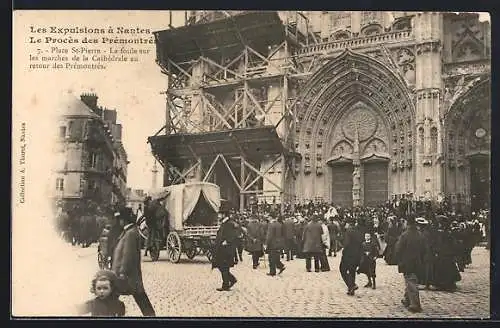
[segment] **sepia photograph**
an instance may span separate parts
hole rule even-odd
[[[99,10],[14,10],[13,19],[12,203],[10,316],[14,318],[39,317],[277,318],[490,319],[491,93],[491,21],[488,12],[371,11]]]

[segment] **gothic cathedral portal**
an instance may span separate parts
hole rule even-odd
[[[347,207],[361,205],[373,206],[387,201],[391,194],[406,194],[415,190],[414,179],[413,162],[415,150],[414,131],[415,110],[406,85],[386,66],[366,55],[347,51],[325,65],[308,81],[299,113],[300,127],[300,149],[304,156],[305,175],[302,180],[306,191],[312,190],[313,198],[323,198],[335,204]]]

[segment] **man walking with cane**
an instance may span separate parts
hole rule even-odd
[[[120,285],[121,294],[128,295],[132,295],[144,316],[156,316],[152,305],[145,291],[142,278],[141,263],[141,252],[140,243],[142,238],[139,233],[135,223],[136,219],[134,214],[131,208],[126,208],[119,212],[118,216],[123,227],[123,231],[119,237],[116,247],[114,251],[112,266],[112,270],[118,277]]]

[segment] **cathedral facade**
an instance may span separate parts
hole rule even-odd
[[[302,159],[296,163],[295,197],[300,201],[319,199],[345,206],[353,204],[374,205],[404,195],[417,199],[447,200],[458,207],[475,209],[489,206],[490,174],[489,170],[491,124],[490,119],[490,27],[488,22],[480,22],[478,14],[431,13],[356,12],[307,12],[313,30],[322,42],[300,49],[302,65],[312,65],[314,72],[312,76],[300,81],[296,87],[300,102],[298,106],[295,145]]]
[[[266,201],[299,202],[320,200],[344,206],[361,205],[374,205],[405,196],[417,200],[447,201],[462,209],[476,209],[489,206],[491,111],[490,99],[491,57],[490,24],[474,13],[413,12],[278,12],[280,23],[268,13],[245,14],[222,11],[192,13],[190,25],[175,31],[158,32],[158,61],[171,80],[168,92],[171,106],[191,115],[189,122],[209,130],[243,128],[256,125],[275,126],[278,135],[288,149],[286,156],[294,158],[277,164],[273,158],[257,163],[263,178],[261,190],[269,190],[281,185],[282,190],[262,194]],[[238,189],[217,181],[229,198]],[[243,178],[238,187],[246,193]],[[204,130],[189,127],[189,131],[197,133]],[[200,160],[200,167],[211,165]],[[285,26],[285,36],[278,30]],[[185,32],[186,38],[175,37]]]

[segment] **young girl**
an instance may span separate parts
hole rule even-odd
[[[376,258],[378,257],[379,249],[376,241],[371,238],[371,234],[365,232],[365,239],[363,243],[362,242],[363,252],[361,262],[358,270],[358,274],[361,273],[367,274],[368,282],[364,287],[371,287],[376,290],[376,284],[375,280],[376,276]]]
[[[114,272],[107,270],[99,270],[92,281],[91,288],[91,292],[96,295],[96,298],[88,301],[79,307],[78,312],[81,315],[90,313],[93,316],[115,317],[119,316],[120,317],[125,315],[125,306],[123,302],[119,300],[119,296],[117,288],[117,277]]]

